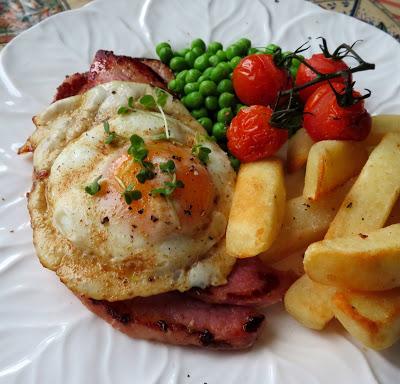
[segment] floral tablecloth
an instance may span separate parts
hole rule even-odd
[[[89,3],[92,0],[0,0],[0,48],[19,33],[34,24],[51,15],[65,10],[77,8]],[[374,25],[390,34],[400,41],[400,0],[310,0],[324,8],[347,14]],[[282,1],[291,1],[289,0],[279,0]]]

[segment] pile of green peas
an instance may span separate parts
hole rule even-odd
[[[177,52],[173,51],[169,43],[163,42],[156,46],[156,52],[162,62],[168,65],[175,74],[175,78],[168,83],[168,88],[175,93],[180,96],[182,102],[188,109],[192,115],[207,131],[211,135],[215,137],[217,141],[222,142],[226,141],[226,130],[232,119],[244,105],[240,103],[235,94],[231,79],[233,70],[244,56],[262,53],[273,54],[280,48],[274,44],[270,44],[264,49],[251,47],[251,41],[246,38],[242,38],[224,49],[222,44],[216,41],[212,42],[207,47],[203,39],[196,39],[192,41],[190,47],[184,48]],[[296,73],[300,62],[293,60],[291,71],[292,75]]]

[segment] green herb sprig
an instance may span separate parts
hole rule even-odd
[[[101,184],[100,186],[99,181],[102,177],[102,175],[100,175],[91,183],[85,187],[85,192],[93,196],[94,195],[98,193],[101,189]]]
[[[111,131],[110,128],[109,122],[108,121],[104,121],[103,124],[104,130],[106,134],[106,139],[104,140],[105,144],[111,145],[110,144],[117,140],[118,136],[115,131]]]
[[[168,124],[163,108],[165,105],[168,98],[168,94],[160,88],[156,88],[155,92],[156,94],[156,99],[151,95],[144,95],[139,99],[139,103],[147,109],[158,109],[164,121],[165,131],[165,137],[168,141],[170,139],[170,135],[169,131]]]
[[[197,144],[192,147],[192,154],[198,158],[202,164],[207,165],[207,164],[209,161],[209,156],[212,151],[211,150],[211,149],[201,144]]]
[[[169,160],[159,164],[161,172],[169,174],[171,177],[171,181],[165,181],[163,187],[157,188],[152,190],[151,193],[152,196],[157,196],[159,195],[167,198],[178,188],[184,188],[184,183],[180,180],[176,180],[176,168],[175,164],[173,160]]]
[[[176,180],[176,179],[172,181],[168,181],[164,182],[164,187],[153,189],[151,192],[151,196],[157,196],[159,195],[165,197],[169,197],[176,189],[177,188],[184,188],[184,183],[180,180]]]
[[[123,115],[127,114],[134,111],[133,97],[129,97],[128,100],[128,105],[126,106],[122,106],[118,109],[117,113]]]
[[[141,191],[134,189],[134,187],[131,183],[123,192],[122,195],[123,195],[125,200],[128,205],[132,203],[134,201],[136,201],[142,198],[142,194]]]

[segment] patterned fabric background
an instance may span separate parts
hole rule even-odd
[[[0,47],[9,41],[19,33],[45,18],[53,14],[70,9],[78,8],[90,2],[92,0],[0,0]],[[400,0],[309,0],[324,8],[347,14],[362,20],[375,26],[390,34],[400,41]],[[289,0],[279,0],[282,1],[291,1]]]

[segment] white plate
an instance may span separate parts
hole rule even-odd
[[[332,48],[339,43],[363,39],[357,48],[362,56],[377,64],[376,71],[356,75],[359,87],[372,89],[374,95],[366,102],[371,113],[400,112],[399,44],[388,35],[364,23],[342,15],[325,11],[301,0],[227,1],[160,1],[105,0],[93,3],[81,9],[56,15],[35,26],[12,41],[2,52],[0,70],[0,110],[1,116],[0,159],[0,383],[94,383],[98,384],[151,383],[244,383],[248,384],[303,383],[398,383],[400,372],[400,344],[378,354],[361,348],[334,323],[321,333],[311,331],[300,326],[277,306],[268,310],[268,325],[258,343],[251,351],[236,353],[218,353],[189,348],[181,348],[128,338],[88,312],[51,272],[42,268],[34,254],[25,196],[30,187],[31,159],[17,156],[16,149],[33,130],[31,117],[49,104],[56,87],[67,74],[86,70],[95,52],[100,48],[113,50],[117,53],[138,56],[154,56],[154,44],[169,39],[174,47],[181,48],[195,37],[228,43],[247,35],[256,46],[275,41],[286,49],[294,49],[309,37],[326,36]],[[317,42],[312,40],[313,48],[317,51]]]

